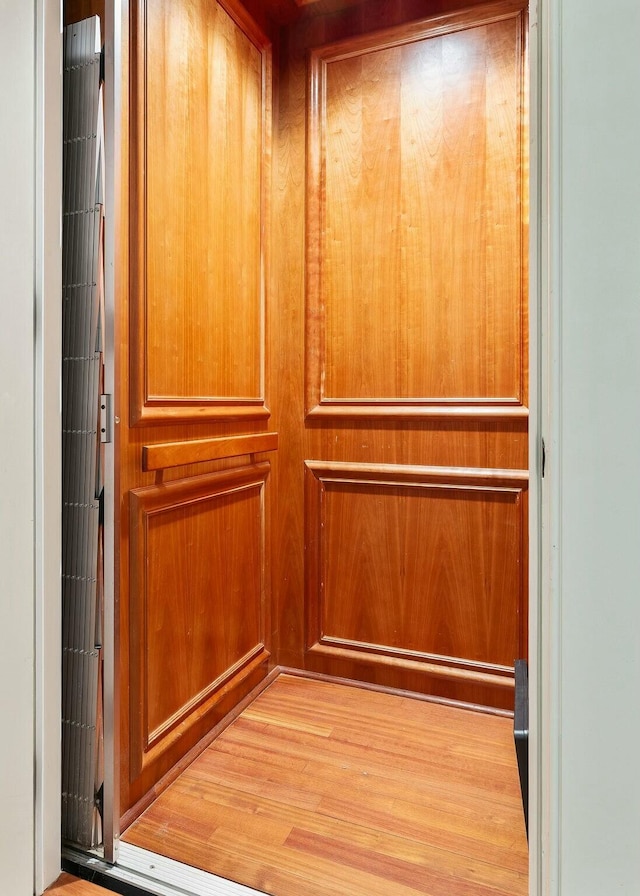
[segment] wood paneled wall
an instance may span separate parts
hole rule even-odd
[[[115,399],[118,507],[118,570],[121,701],[121,803],[126,823],[176,764],[267,674],[269,659],[269,454],[276,449],[277,437],[267,434],[266,326],[271,135],[271,43],[238,2],[140,0],[130,4],[128,62],[129,95],[122,124],[122,151],[129,167],[129,180],[118,185],[123,192],[121,226],[116,228],[119,250],[116,338],[118,391]]]
[[[455,12],[462,4],[366,3],[332,16],[307,17],[282,33],[276,117],[273,313],[278,324],[271,329],[274,422],[281,445],[274,471],[278,508],[274,545],[274,631],[281,663],[469,702],[512,708],[513,660],[526,654],[527,580],[527,172],[525,3],[506,1]]]
[[[237,8],[243,27],[218,3],[149,2],[140,4],[132,23],[138,38],[134,60],[133,168],[138,173],[131,209],[134,237],[131,294],[135,340],[144,348],[132,366],[131,414],[134,422],[174,419],[265,416],[263,271],[266,258],[264,221],[268,204],[269,181],[265,176],[271,124],[269,57],[257,42],[252,21]]]
[[[512,706],[512,662],[526,651],[527,357],[527,179],[525,3],[506,0],[457,12],[466,1],[369,0],[326,15],[305,5],[297,22],[279,30],[276,88],[272,93],[271,41],[237,0],[136,0],[130,8],[121,150],[130,176],[119,186],[116,434],[122,805],[128,817],[158,782],[276,663],[499,707]],[[275,128],[273,191],[271,176],[271,123]]]
[[[387,403],[521,405],[526,388],[522,343],[521,145],[519,97],[513,78],[522,78],[520,36],[513,17],[477,24],[477,12],[344,41],[312,51],[309,92],[307,312],[309,411],[332,405],[370,403],[369,415]]]

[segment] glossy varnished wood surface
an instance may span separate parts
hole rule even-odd
[[[84,880],[75,877],[64,872],[53,885],[47,889],[46,893],[50,894],[50,896],[104,896],[108,891],[103,888]]]
[[[307,473],[309,641],[364,650],[371,648],[413,661],[447,658],[443,665],[451,664],[454,657],[464,658],[466,669],[505,674],[523,650],[519,614],[512,609],[523,606],[525,588],[519,560],[526,519],[526,471],[510,479],[508,472],[488,471],[484,478],[478,472],[386,465],[312,464]]]
[[[450,470],[527,470],[527,278],[526,63],[524,3],[369,2],[330,15],[315,14],[323,4],[306,5],[304,18],[281,33],[275,124],[272,313],[270,340],[273,424],[281,440],[272,475],[278,502],[273,541],[274,635],[277,659],[282,664],[505,708],[512,704],[512,662],[527,646],[527,475],[513,494],[450,488]],[[362,479],[356,468],[394,466],[389,483],[373,495],[359,482],[315,486],[304,471],[334,464],[354,465],[346,480]],[[400,468],[440,467],[441,492],[431,491],[423,526],[412,511]],[[433,674],[433,664],[450,664],[451,676]],[[423,631],[423,650],[412,653]]]
[[[317,359],[309,349],[310,379],[321,383],[319,401],[366,402],[421,400],[436,403],[522,403],[522,281],[520,92],[513,86],[522,80],[521,21],[508,2],[390,31],[346,40],[313,51],[309,131],[309,310],[317,336]]]
[[[255,452],[274,445],[273,436],[266,436],[265,322],[271,111],[271,41],[237,2],[138,0],[128,5],[121,58],[124,88],[121,120],[115,125],[121,138],[122,172],[117,182],[116,345],[117,388],[115,397],[117,584],[120,709],[120,809],[127,819],[170,772],[267,674],[269,656],[268,463],[256,462]]]
[[[430,186],[443,176],[438,210],[461,265],[452,265],[452,246],[437,242],[432,266],[451,273],[450,294],[461,297],[464,288],[471,310],[460,299],[449,316],[433,312],[440,335],[458,356],[444,364],[440,342],[433,357],[419,356],[422,336],[430,340],[416,285],[428,272],[415,245],[439,230],[430,214],[417,155],[392,176],[407,179],[399,206],[390,181],[369,178],[369,169],[400,145],[409,153],[431,147],[422,125],[442,113],[387,103],[382,97],[412,95],[409,54],[385,43],[371,78],[361,72],[352,84],[328,78],[334,143],[324,157],[335,176],[329,185],[333,231],[316,234],[320,262],[338,292],[324,295],[315,310],[305,299],[312,266],[305,233],[313,234],[305,214],[322,193],[309,172],[306,139],[310,119],[308,53],[469,4],[464,1],[372,0],[323,16],[323,2],[302,9],[297,23],[279,32],[279,66],[272,98],[269,43],[236,0],[225,0],[224,10],[204,1],[139,0],[131,5],[129,53],[123,52],[123,76],[130,89],[123,106],[122,157],[130,177],[120,179],[116,399],[117,509],[122,741],[120,742],[122,811],[130,810],[267,673],[269,662],[508,708],[513,689],[504,686],[507,644],[526,645],[526,592],[503,584],[515,576],[526,583],[526,533],[492,511],[499,505],[485,492],[466,502],[447,493],[443,553],[452,559],[432,580],[437,586],[420,601],[408,598],[409,584],[395,585],[387,599],[377,586],[414,556],[414,582],[431,561],[421,556],[420,526],[408,528],[405,542],[389,561],[394,521],[401,520],[409,496],[399,474],[376,497],[373,508],[362,508],[363,492],[339,486],[329,497],[329,530],[305,514],[305,463],[527,470],[526,340],[513,337],[512,352],[497,344],[497,334],[524,333],[525,304],[499,315],[495,302],[507,258],[487,263],[510,239],[489,217],[495,210],[486,201],[478,222],[480,258],[465,256],[465,238],[476,230],[474,194],[504,196],[515,176],[502,159],[496,169],[506,175],[492,193],[486,140],[472,143],[483,160],[458,170],[466,158],[464,136],[442,130],[454,148],[440,154],[450,162],[430,172]],[[272,472],[264,479],[262,529],[256,532],[243,514],[218,505],[220,526],[209,514],[187,522],[181,501],[201,477],[222,474],[244,462],[239,458],[201,458],[196,444],[279,431],[279,449],[271,454]],[[253,654],[222,686],[215,706],[199,699],[221,680],[207,657],[193,661],[199,671],[187,682],[161,690],[170,627],[177,621],[185,641],[176,647],[176,657],[193,643],[212,645],[212,630],[225,632],[232,645],[241,642],[245,602],[254,632],[258,566],[264,576],[264,653]],[[204,612],[208,584],[225,578],[226,553],[219,545],[189,564],[189,545],[239,526],[235,544],[243,544],[252,572],[242,587],[233,588],[233,608],[223,616]],[[181,481],[167,518],[179,524],[175,534],[153,533],[158,570],[149,567],[132,532],[140,523],[139,495]],[[370,244],[371,265],[364,251],[345,268],[343,249],[331,243],[331,232],[345,243],[348,216],[341,205],[343,192]],[[369,130],[352,173],[340,152],[338,115],[344,115],[343,131],[358,122]],[[483,121],[456,96],[465,90],[464,65],[453,70],[447,128],[456,109],[475,135]],[[470,580],[469,570],[498,570],[498,584],[483,591],[480,605],[460,582]],[[356,285],[373,269],[373,291],[364,296],[383,323],[363,325]],[[169,456],[182,465],[144,470],[143,450],[170,445]],[[438,644],[412,630],[416,614],[424,612],[442,636]],[[366,579],[375,598],[369,611],[353,573],[366,555]],[[349,543],[362,510],[370,516],[366,546]],[[496,85],[513,89],[506,107],[514,111],[522,84],[502,71]],[[510,376],[520,404],[501,409],[494,406]],[[180,570],[197,577],[195,598],[179,591]],[[270,121],[276,129],[274,195],[270,192]],[[158,656],[140,657],[150,619]],[[513,128],[526,146],[524,122],[502,123],[513,150]],[[218,150],[211,180],[210,139],[198,142],[194,135],[210,132]],[[490,358],[470,356],[469,346],[500,355],[494,371]],[[485,77],[474,48],[473,84]],[[180,621],[195,607],[196,634]],[[457,569],[459,544],[475,546]],[[305,417],[305,396],[322,414]],[[160,693],[144,694],[145,681],[156,681]],[[356,96],[363,111],[353,111],[344,94]],[[400,222],[392,234],[388,222],[400,209]],[[143,589],[154,580],[152,608]],[[370,629],[365,639],[356,631],[363,619]],[[441,197],[455,195],[456,215]],[[403,201],[418,224],[403,219]],[[433,674],[450,660],[451,675]],[[466,527],[483,523],[486,531],[468,533]],[[469,620],[480,619],[475,643]],[[309,615],[322,621],[316,638]],[[526,283],[526,258],[521,258],[520,278]],[[254,531],[260,542],[250,546],[247,531]],[[145,54],[153,50],[154,65],[145,66]],[[181,706],[194,712],[179,720]]]
[[[278,440],[277,433],[248,434],[210,439],[194,439],[187,442],[182,441],[144,446],[142,450],[142,466],[144,471],[161,470],[173,467],[206,462],[224,458],[237,457],[276,450]]]
[[[124,840],[279,896],[408,896],[419,893],[440,896],[522,896],[527,893],[527,849],[510,719],[480,714],[404,697],[282,675],[222,734],[125,834]]]
[[[269,465],[264,463],[221,473],[175,481],[162,487],[152,486],[131,492],[131,550],[132,564],[131,635],[131,675],[132,703],[141,707],[140,725],[130,733],[135,748],[131,767],[143,757],[137,772],[155,760],[157,751],[166,752],[186,718],[213,708],[222,690],[237,673],[267,660],[264,643],[265,562],[263,552],[263,488]]]
[[[265,251],[269,140],[271,124],[269,61],[263,38],[239,3],[230,4],[233,16],[218,2],[167,3],[162,0],[140,2],[132,22],[137,37],[134,91],[133,167],[138,194],[131,211],[133,228],[132,291],[136,337],[142,349],[133,366],[134,413],[140,418],[166,417],[168,405],[188,418],[190,406],[226,406],[251,401],[264,403],[263,278]]]

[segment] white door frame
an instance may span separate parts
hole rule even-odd
[[[558,0],[532,0],[530,14],[531,101],[531,263],[530,316],[531,386],[530,415],[530,533],[540,533],[530,540],[530,799],[530,896],[550,896],[558,890],[558,726],[559,608],[551,598],[557,594],[559,535],[557,514],[559,487],[553,462],[547,464],[545,479],[541,480],[541,437],[545,438],[548,459],[557,456],[559,426],[558,311],[554,298],[557,294],[559,197],[553,186],[559,139],[558,97],[560,93]],[[43,373],[36,411],[36,505],[36,620],[36,663],[35,723],[36,727],[35,892],[40,893],[59,873],[60,829],[60,678],[61,652],[59,630],[59,564],[53,559],[60,543],[59,487],[56,483],[50,446],[60,438],[59,391],[52,378],[43,372],[61,368],[61,351],[53,312],[48,312],[47,325],[36,332],[36,370]],[[38,301],[60,292],[58,248],[61,195],[55,140],[61,145],[61,36],[62,0],[36,0],[38,38],[36,59],[38,124],[42,137],[37,159],[36,206],[43,219],[36,247],[38,277],[44,288]],[[116,209],[121,158],[113,124],[121,119],[123,98],[119,52],[129,0],[106,0],[106,32],[108,40],[107,69],[110,87],[107,93],[107,202]],[[106,762],[117,763],[117,700],[113,677],[106,688],[106,711],[112,722],[106,741]],[[113,213],[107,214],[107,296],[115,295],[115,223]],[[106,793],[106,811],[116,830],[119,813],[117,774]],[[113,676],[116,666],[114,626],[107,630],[105,663]],[[106,837],[107,858],[117,858],[117,838]],[[106,554],[107,569],[114,570],[113,538]],[[115,619],[112,580],[107,581],[112,619]],[[113,533],[113,502],[106,523]],[[113,352],[113,322],[111,318],[109,351]],[[113,452],[109,453],[110,474],[113,478]],[[108,361],[113,378],[113,354]]]
[[[35,357],[34,422],[35,426],[34,505],[35,702],[34,725],[35,748],[34,841],[31,848],[34,859],[34,892],[39,894],[58,876],[60,867],[61,761],[61,540],[61,445],[62,289],[62,0],[36,0],[31,13],[35,19],[35,112],[36,150],[34,160],[35,192],[35,269],[34,274],[35,328]],[[13,73],[5,71],[4,78],[9,82]]]
[[[555,187],[560,131],[559,106],[560,85],[559,0],[530,0],[530,108],[531,160],[530,183],[530,380],[531,386],[529,432],[530,504],[530,536],[529,678],[529,822],[530,876],[529,891],[532,896],[550,896],[558,892],[559,834],[559,771],[558,752],[560,627],[558,602],[559,508],[558,454],[560,369],[559,364],[557,281],[560,254],[557,239],[559,216],[559,194]],[[542,476],[543,450],[546,456],[544,480]]]

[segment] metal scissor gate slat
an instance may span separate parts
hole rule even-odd
[[[102,455],[99,428],[99,409],[103,378],[102,326],[103,291],[103,114],[102,110],[99,19],[95,17],[64,28],[63,186],[63,368],[62,372],[63,466],[62,644],[63,655],[62,734],[62,835],[64,840],[86,847],[98,846],[102,837],[98,798],[102,781],[101,674],[101,621],[99,611],[103,572],[100,566],[102,479]]]

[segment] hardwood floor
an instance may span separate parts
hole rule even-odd
[[[527,848],[510,719],[488,715],[345,685],[282,675],[257,698],[124,834],[125,841],[278,896],[493,896],[524,896],[527,892]]]
[[[108,891],[101,887],[87,881],[81,880],[67,873],[63,873],[60,877],[46,892],[50,896],[105,896]]]

